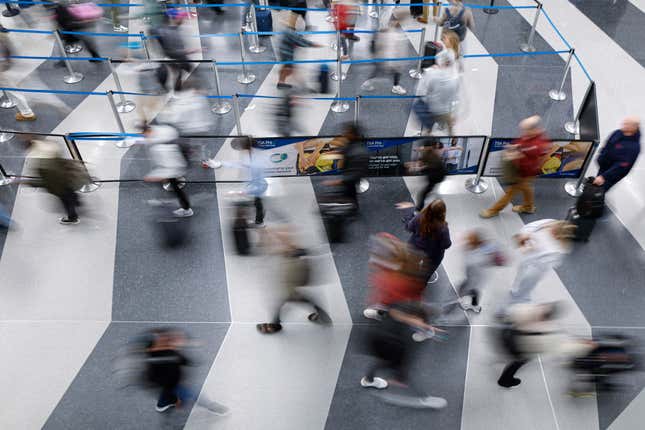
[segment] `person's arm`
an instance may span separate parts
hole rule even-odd
[[[441,246],[443,250],[450,248],[452,244],[450,236],[449,230],[446,226],[445,229],[443,236],[442,234],[442,241]]]
[[[635,162],[639,154],[637,151],[633,151],[621,157],[613,163],[611,167],[600,176],[598,176],[594,182],[597,185],[603,185],[607,181],[614,182],[620,179],[628,174]]]
[[[475,27],[475,23],[473,14],[471,9],[467,8],[466,7],[464,14],[464,20],[465,24],[470,31],[474,31]]]
[[[407,218],[408,218],[405,223],[405,227],[406,231],[413,233],[416,233],[418,225],[418,215],[416,216],[412,213],[407,216]]]

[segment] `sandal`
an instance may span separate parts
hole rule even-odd
[[[281,324],[271,323],[263,323],[261,324],[257,324],[256,326],[257,330],[264,334],[270,334],[274,333],[279,332],[282,328]]]

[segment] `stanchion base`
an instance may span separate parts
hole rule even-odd
[[[499,9],[485,8],[481,10],[487,14],[492,15],[497,14],[499,11]]]
[[[100,188],[101,184],[92,182],[92,183],[87,184],[82,186],[79,190],[79,192],[84,193],[89,193],[94,191]]]
[[[181,178],[177,178],[178,186],[179,189],[183,189],[186,185],[185,180],[186,182],[186,178],[184,177],[179,177]],[[172,186],[171,188],[170,182],[164,182],[162,186],[162,188],[166,191],[172,191]]]
[[[4,179],[0,179],[0,186],[3,186],[8,185],[14,182],[14,179],[12,178],[2,178]]]
[[[253,45],[248,47],[248,50],[253,53],[260,53],[265,52],[266,48],[265,46],[259,45]]]
[[[349,104],[343,101],[336,101],[332,103],[330,110],[336,113],[343,113],[348,111],[349,109]]]
[[[577,187],[577,182],[575,181],[570,181],[566,183],[565,182],[564,188],[567,193],[568,194],[573,197],[577,197],[581,195],[582,191],[581,187]]]
[[[12,9],[8,9],[2,12],[2,15],[5,17],[12,17],[17,15],[21,12],[20,11],[19,9],[11,8]]]
[[[131,112],[135,109],[136,105],[133,101],[127,100],[126,99],[125,103],[121,103],[121,102],[116,104],[117,110],[120,113],[127,113]]]
[[[561,101],[566,100],[566,93],[563,92],[558,90],[550,90],[549,93],[548,92],[550,98],[555,101]]]
[[[221,102],[216,104],[212,106],[211,111],[219,115],[223,115],[231,111],[232,107],[230,103],[225,102]]]
[[[9,141],[13,139],[15,135],[13,133],[9,133],[3,132],[1,133],[0,134],[0,143],[4,143]]]
[[[129,29],[128,28],[128,27],[121,25],[117,25],[119,26],[113,26],[113,30],[114,32],[127,33]]]
[[[69,44],[71,45],[66,45],[65,48],[66,53],[70,54],[74,54],[79,52],[83,50],[83,49],[82,45],[78,44]]]
[[[370,184],[368,180],[362,177],[356,187],[356,191],[360,194],[364,193],[369,190]]]
[[[370,14],[368,14],[370,18],[377,19],[379,18],[379,13],[375,10],[373,10],[368,13]]]
[[[533,46],[528,44],[528,43],[524,43],[519,46],[520,50],[524,52],[535,52],[536,50],[537,49]]]
[[[409,69],[409,76],[414,79],[418,79],[417,80],[422,78],[423,72],[415,69],[411,69],[410,71]]]
[[[488,188],[488,184],[480,177],[478,181],[476,176],[471,178],[468,178],[465,182],[465,186],[466,190],[473,193],[478,194],[484,193]]]
[[[8,97],[4,98],[0,101],[0,108],[3,108],[8,109],[13,108],[16,106],[14,102]]]
[[[64,77],[63,81],[68,84],[74,84],[79,82],[83,79],[84,75],[78,72],[75,72],[65,76]]]
[[[565,122],[564,128],[568,133],[576,135],[579,134],[579,123],[576,121]]]
[[[244,84],[248,84],[252,83],[256,80],[256,76],[253,74],[249,73],[245,75],[241,74],[237,76],[237,81],[240,83]]]
[[[125,149],[129,148],[134,145],[136,140],[135,139],[127,138],[128,139],[119,140],[115,141],[115,146],[119,148]]]
[[[334,81],[338,81],[338,75],[336,72],[332,72],[330,75],[330,79]],[[341,81],[344,80],[346,80],[347,76],[348,75],[344,72],[342,72],[341,75]]]

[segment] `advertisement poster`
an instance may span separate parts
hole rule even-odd
[[[578,177],[581,173],[582,167],[590,152],[593,146],[593,142],[589,141],[561,140],[552,141],[551,148],[542,162],[540,169],[540,177],[565,178],[573,178]],[[489,145],[489,150],[484,171],[482,176],[487,176],[502,177],[504,168],[503,159],[503,151],[507,145],[511,144],[514,139],[507,139],[491,138]]]
[[[469,174],[477,172],[479,161],[485,137],[427,138],[410,137],[392,138],[374,138],[366,140],[366,146],[369,152],[369,176],[400,176],[412,173],[405,167],[420,159],[422,150],[432,148],[439,153],[449,174]],[[338,174],[342,168],[342,157],[340,153],[343,141],[336,137],[296,137],[294,138],[257,138],[254,146],[261,151],[255,151],[254,156],[261,159],[266,166],[267,176],[292,176],[330,174]]]

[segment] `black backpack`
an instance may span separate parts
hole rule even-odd
[[[464,41],[466,34],[466,26],[464,22],[463,17],[465,12],[465,8],[462,8],[457,15],[453,17],[450,13],[449,9],[446,9],[445,11],[447,19],[444,23],[444,29],[454,31],[459,37],[460,41]]]
[[[595,177],[587,177],[584,183],[583,190],[576,203],[576,210],[579,216],[586,218],[598,218],[602,216],[604,212],[605,193],[604,188],[593,184]]]

